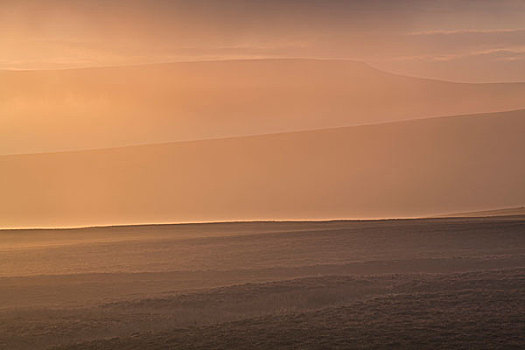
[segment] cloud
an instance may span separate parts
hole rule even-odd
[[[0,67],[30,68],[128,64],[188,60],[245,58],[250,57],[303,57],[352,59],[373,62],[399,62],[417,58],[421,60],[450,60],[492,50],[512,51],[525,45],[525,1],[509,0],[492,1],[488,0],[328,0],[324,1],[304,0],[169,0],[1,0],[0,5],[0,46],[3,50]]]
[[[463,82],[525,82],[525,47],[510,50],[506,49],[501,50],[499,49],[474,52],[463,54],[436,56],[413,56],[401,57],[395,60],[373,62],[379,68],[402,74]]]
[[[408,35],[419,36],[432,36],[455,35],[477,35],[494,34],[519,33],[523,34],[525,29],[499,29],[495,30],[440,30],[428,31],[414,32],[408,33]]]

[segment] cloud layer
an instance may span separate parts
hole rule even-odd
[[[477,81],[525,81],[525,67],[523,55],[525,44],[525,2],[516,0],[489,1],[429,0],[314,1],[284,0],[255,1],[237,0],[218,1],[110,0],[81,1],[77,0],[4,0],[0,5],[0,69],[32,69],[131,64],[172,61],[274,57],[298,57],[339,58],[363,60],[382,68],[403,73],[454,80]],[[472,65],[472,69],[463,69],[463,64]]]

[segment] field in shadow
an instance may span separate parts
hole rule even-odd
[[[178,329],[168,332],[135,334],[131,336],[64,347],[64,349],[112,349],[116,348],[135,349],[233,349],[286,349],[389,348],[435,348],[518,349],[523,348],[524,314],[525,310],[523,299],[525,295],[522,283],[509,290],[496,289],[480,290],[459,290],[418,293],[414,291],[404,294],[393,294],[381,296],[340,307],[330,307],[317,311],[275,315],[207,326]]]
[[[525,327],[525,221],[520,216],[488,219],[443,219],[310,223],[217,224],[180,226],[175,225],[57,231],[54,242],[49,232],[28,231],[16,249],[6,250],[0,265],[12,266],[10,275],[0,278],[0,349],[240,349],[415,348],[523,348]],[[57,244],[65,235],[72,239],[90,230],[98,230],[98,238],[91,242],[86,240]],[[74,258],[68,265],[63,258],[74,253],[83,254],[84,267]],[[147,255],[155,252],[156,261],[141,260],[139,245]],[[36,262],[26,255],[35,251]],[[13,232],[0,232],[11,239]],[[111,242],[96,241],[111,236]],[[51,244],[48,252],[41,244]],[[38,240],[38,247],[30,245]]]

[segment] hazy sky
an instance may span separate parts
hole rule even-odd
[[[320,1],[298,0],[194,0],[190,1],[144,0],[1,0],[0,5],[0,69],[31,69],[130,64],[158,62],[241,58],[284,57],[346,58],[366,61],[377,67],[400,73],[463,81],[525,81],[525,0],[381,0],[353,1],[331,0]]]

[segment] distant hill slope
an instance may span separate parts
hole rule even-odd
[[[456,213],[440,215],[439,217],[483,217],[504,216],[508,216],[525,215],[525,207],[516,207],[514,208],[509,208],[492,210],[478,211],[470,212]]]
[[[67,226],[127,223],[273,219],[301,219],[426,216],[441,212],[461,212],[474,207],[513,207],[525,202],[525,162],[522,157],[525,146],[525,110],[512,112],[431,119],[376,125],[225,139],[140,146],[90,151],[4,156],[0,157],[0,194],[0,222],[3,227],[38,226]]]
[[[525,83],[494,84],[464,84],[406,77],[382,72],[364,64],[350,61],[290,59],[177,63],[124,67],[39,71],[0,71],[0,134],[2,138],[0,154],[44,152],[71,149],[101,148],[142,143],[152,143],[313,129],[451,115],[491,112],[525,108]]]

